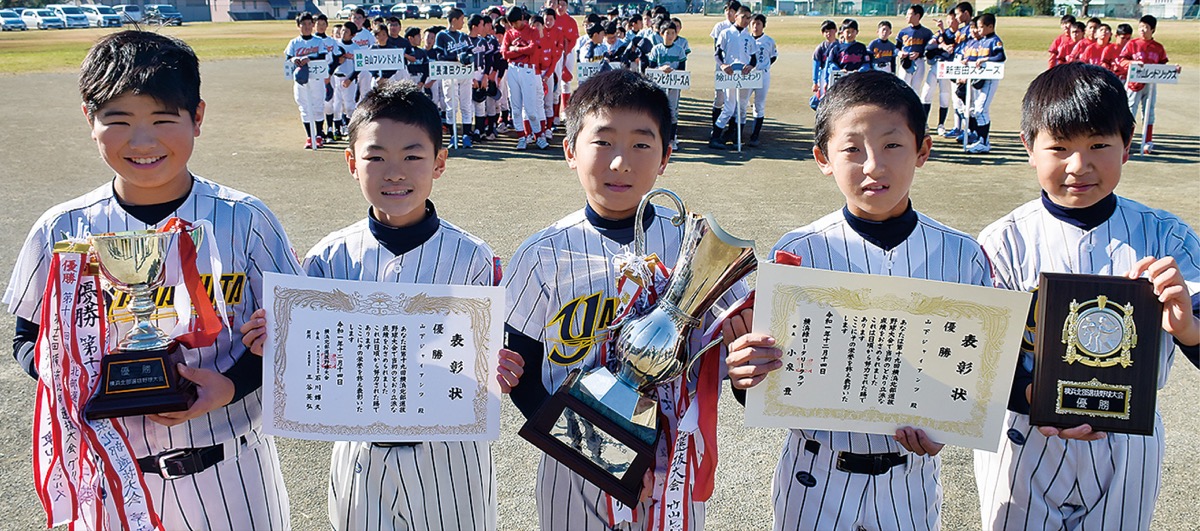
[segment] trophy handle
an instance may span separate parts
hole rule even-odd
[[[686,214],[686,208],[680,197],[670,190],[659,188],[651,191],[644,195],[638,206],[635,217],[634,251],[637,256],[646,256],[645,230],[641,220],[644,214],[645,207],[649,205],[652,198],[658,195],[665,195],[670,197],[674,202],[677,208],[677,214],[671,219],[672,225],[679,226],[684,223]]]
[[[687,381],[690,374],[692,374],[693,369],[698,360],[702,359],[704,353],[725,340],[723,334],[718,334],[716,338],[699,350],[700,355],[693,356],[687,363],[683,373],[684,380]]]

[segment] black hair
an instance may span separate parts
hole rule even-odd
[[[742,5],[738,10],[738,15],[752,15],[752,11],[748,6],[744,5]]]
[[[847,29],[853,29],[857,32],[859,29],[857,21],[851,19],[847,19],[843,23],[839,29],[839,31],[844,31]]]
[[[573,92],[566,109],[566,137],[569,147],[573,149],[586,116],[614,110],[622,110],[645,113],[655,122],[664,157],[668,153],[672,119],[669,102],[666,93],[656,84],[638,72],[624,69],[612,69],[593,76],[583,83]]]
[[[514,7],[510,10],[509,10],[505,16],[506,20],[510,23],[514,23],[518,22],[522,20],[522,9],[519,7]]]
[[[1032,144],[1039,132],[1045,132],[1057,139],[1069,139],[1081,136],[1119,134],[1127,147],[1133,135],[1134,118],[1129,109],[1122,82],[1111,71],[1098,66],[1080,63],[1065,63],[1045,71],[1031,82],[1022,101],[1022,115],[1021,130],[1027,143]]]
[[[394,22],[398,24],[403,24],[400,18],[396,16],[390,16],[386,18],[386,22],[390,24],[390,23]]]
[[[644,20],[643,19],[642,15],[638,14],[634,13],[636,14],[631,15],[628,20],[627,22],[631,24],[636,23],[642,22]]]
[[[602,21],[604,19],[597,13],[589,13],[585,18],[585,24],[594,24]]]
[[[724,10],[727,11],[731,10],[738,11],[743,5],[737,0],[729,0],[725,5]]]
[[[1060,17],[1060,25],[1069,23],[1072,24],[1076,22],[1076,18],[1072,15],[1068,14]]]
[[[406,38],[410,38],[415,36],[419,37],[421,34],[421,29],[418,27],[410,27],[405,31],[404,36]]]
[[[908,10],[913,12],[917,14],[922,19],[925,13],[925,10],[923,6],[919,4],[911,4]]]
[[[995,26],[996,22],[996,18],[994,14],[988,13],[983,13],[978,18],[978,24],[981,26]]]
[[[892,24],[887,20],[883,20],[878,23],[877,27],[888,27],[886,28],[892,29]]]
[[[604,34],[615,34],[619,26],[615,21],[611,21],[604,25]]]
[[[1133,31],[1132,25],[1126,23],[1122,23],[1117,26],[1116,31],[1116,35],[1131,35]]]
[[[590,37],[598,33],[604,33],[604,25],[597,23],[593,23],[586,26],[586,35]]]
[[[456,7],[450,9],[446,16],[446,20],[449,21],[464,17],[465,15],[464,11]]]
[[[470,17],[467,22],[467,26],[470,28],[473,28],[484,23],[484,22],[490,20],[484,16],[479,14],[475,14]]]
[[[914,135],[917,141],[918,149],[926,136],[927,115],[920,98],[901,78],[891,73],[879,71],[864,71],[847,76],[830,86],[824,98],[822,98],[816,112],[816,124],[814,128],[815,145],[823,152],[827,152],[828,142],[833,133],[833,122],[840,116],[847,114],[850,109],[863,106],[874,106],[898,113],[905,117],[905,124]]]
[[[1072,23],[1071,22],[1071,27],[1075,29],[1077,29],[1082,32],[1086,29],[1086,25],[1082,22],[1077,21]]]
[[[1110,31],[1112,30],[1111,26],[1109,24],[1105,23],[1101,23],[1098,27],[1107,29]]]
[[[607,15],[615,16],[619,16],[619,9],[615,7],[612,7],[607,13]]]
[[[1157,19],[1152,15],[1144,15],[1139,19],[1139,23],[1143,23],[1147,25],[1152,31],[1156,30],[1157,23]]]
[[[352,22],[348,21],[341,25],[343,29],[353,35],[357,34],[360,30],[357,25]]]
[[[127,94],[151,96],[169,111],[178,112],[182,110],[188,112],[194,120],[200,103],[200,78],[198,60],[193,50],[183,40],[152,32],[129,30],[110,34],[103,37],[89,50],[81,66],[79,78],[80,95],[90,118],[111,101]]]
[[[530,19],[530,24],[539,24],[544,25],[544,20],[542,16],[540,15],[533,15]]]
[[[752,17],[752,22],[756,21],[762,23],[765,28],[767,22],[767,18],[764,14],[760,13],[759,14],[755,14],[753,18]]]
[[[547,16],[551,16],[557,18],[557,11],[553,8],[548,8],[550,7],[543,9],[542,13],[543,19]]]
[[[1087,24],[1090,25],[1097,26],[1101,24],[1102,23],[1101,19],[1100,19],[1096,17],[1092,17],[1087,20]]]
[[[298,27],[302,22],[307,21],[312,22],[314,21],[312,13],[307,12],[302,12],[296,16],[295,21]]]
[[[974,9],[971,3],[966,1],[964,1],[957,4],[953,9],[959,12],[965,12],[973,16],[974,14]]]
[[[316,15],[314,20],[317,21],[324,21],[328,22],[328,17],[324,13],[320,13]]]
[[[369,91],[354,111],[348,126],[349,132],[348,140],[350,149],[354,149],[359,130],[367,123],[383,119],[387,119],[417,127],[428,134],[436,153],[442,149],[442,123],[438,107],[425,93],[421,87],[409,81],[394,81],[381,84]]]
[[[658,25],[658,30],[660,33],[664,32],[668,30],[672,30],[678,32],[678,28],[676,24],[669,20],[667,20]]]
[[[351,14],[355,14],[363,16],[365,19],[366,15],[366,12],[364,8],[360,7],[356,7]]]
[[[822,33],[832,30],[836,30],[837,26],[835,22],[831,20],[826,20],[821,23],[820,29]]]

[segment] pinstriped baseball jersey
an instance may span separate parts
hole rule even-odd
[[[619,254],[632,251],[633,220],[613,221],[602,219],[588,207],[571,214],[529,238],[517,250],[508,266],[505,283],[510,310],[506,322],[509,328],[543,345],[544,358],[533,360],[526,351],[526,376],[540,371],[542,385],[547,393],[554,393],[573,369],[591,370],[599,365],[598,355],[605,332],[617,309],[616,271],[612,259]],[[540,527],[546,530],[608,530],[606,500],[598,488],[555,460],[544,455],[540,463],[536,490]],[[671,224],[672,211],[656,206],[651,214],[647,208],[646,238],[647,252],[656,254],[668,267],[674,267],[680,251],[682,229]],[[732,305],[736,298],[749,292],[744,284],[738,284],[721,298],[714,313]],[[693,503],[692,528],[703,528],[703,503]],[[648,503],[638,506],[638,522],[645,524]],[[531,379],[520,386],[539,385]]]
[[[889,435],[811,430],[791,430],[788,435],[774,479],[775,529],[855,529],[858,525],[873,529],[937,529],[940,525],[941,488],[938,476],[941,459],[911,455]],[[856,229],[844,208],[783,236],[771,252],[786,251],[800,256],[804,267],[887,276],[896,276],[985,286],[989,280],[988,262],[980,246],[969,236],[910,209],[905,215],[915,227],[887,250]],[[861,454],[899,453],[907,456],[907,463],[876,476],[837,470],[838,452]]]
[[[385,447],[363,442],[336,442],[331,457],[328,505],[331,528],[348,530],[375,529],[493,530],[496,526],[495,485],[490,442],[435,442]],[[437,216],[432,203],[427,203],[427,218],[415,226],[398,229],[384,226],[370,217],[327,236],[308,253],[303,265],[308,275],[337,279],[428,284],[495,285],[496,280],[495,255],[483,241]]]
[[[1153,437],[1111,433],[1096,442],[1067,441],[1043,436],[1028,424],[1028,415],[1008,411],[1007,434],[999,453],[975,452],[975,464],[984,529],[1148,529],[1161,482],[1161,463],[1164,447],[1161,419],[1157,415]],[[1027,203],[984,229],[979,238],[992,260],[996,287],[1027,291],[1037,287],[1040,272],[1123,275],[1141,258],[1174,256],[1192,295],[1193,311],[1200,305],[1200,243],[1195,232],[1176,216],[1117,196],[1115,209],[1108,219],[1088,231],[1058,219],[1038,200]],[[1163,332],[1159,363],[1159,388],[1166,384],[1175,353],[1175,344],[1169,335]],[[1026,370],[1032,370],[1033,357],[1026,353],[1021,360]]]
[[[151,474],[146,477],[150,492],[167,528],[238,527],[238,522],[256,527],[287,526],[288,504],[271,437],[258,435],[261,418],[261,391],[255,391],[241,400],[179,425],[166,427],[139,416],[119,418],[137,457],[159,454],[166,450],[226,444],[226,460],[213,468],[177,481],[165,481]],[[226,300],[230,334],[223,330],[212,346],[199,349],[180,348],[188,366],[225,372],[247,351],[241,344],[240,327],[260,305],[263,271],[297,274],[300,268],[286,236],[272,212],[259,199],[196,176],[188,196],[172,215],[190,221],[211,220],[214,234],[206,235],[214,240],[222,267],[221,279],[211,279],[209,246],[203,242],[197,246],[197,267],[205,282]],[[96,233],[157,228],[132,217],[119,203],[109,182],[84,196],[51,208],[39,219],[27,237],[3,298],[13,314],[37,323],[53,244],[65,234],[78,234],[80,230]],[[171,288],[160,288],[155,294],[159,327],[168,331],[174,327]],[[112,303],[114,320],[127,315],[124,296],[116,295]],[[253,454],[254,460],[230,458],[233,451],[242,456]],[[224,498],[224,506],[211,498],[219,491]],[[211,502],[198,505],[201,494]]]

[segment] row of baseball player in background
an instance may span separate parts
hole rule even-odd
[[[580,86],[568,104],[564,157],[578,177],[587,202],[519,245],[500,277],[499,258],[487,244],[440,217],[429,199],[434,183],[448,168],[440,111],[421,88],[409,82],[384,83],[367,92],[348,124],[347,165],[369,208],[362,221],[330,233],[299,262],[279,221],[259,199],[190,173],[188,160],[208,110],[200,97],[199,61],[183,41],[149,32],[129,31],[106,35],[91,49],[81,69],[80,89],[92,137],[116,177],[86,195],[49,209],[29,232],[4,297],[17,319],[14,356],[41,387],[53,385],[45,343],[55,330],[39,324],[54,242],[63,233],[156,229],[176,216],[213,223],[214,240],[236,243],[199,249],[199,274],[245,274],[247,288],[231,309],[230,335],[203,349],[185,348],[180,374],[199,385],[198,400],[187,411],[118,419],[162,528],[288,529],[289,502],[272,436],[262,434],[261,350],[267,327],[261,307],[264,271],[378,282],[504,285],[507,293],[506,337],[496,376],[522,414],[532,415],[573,369],[589,370],[603,364],[606,323],[596,308],[619,296],[614,258],[630,251],[637,225],[647,234],[645,251],[675,264],[683,235],[670,210],[656,206],[637,220],[638,203],[669,165],[671,120],[666,93],[642,74],[621,68],[599,73]],[[1116,195],[1134,124],[1119,78],[1096,66],[1066,63],[1033,80],[1022,103],[1022,132],[1041,194],[985,228],[978,241],[915,210],[908,190],[932,149],[924,104],[895,74],[864,71],[831,85],[816,113],[814,164],[844,194],[845,206],[783,236],[772,250],[771,257],[799,256],[804,267],[923,278],[1029,291],[1042,271],[1149,277],[1164,306],[1158,387],[1165,385],[1177,348],[1200,367],[1200,298],[1188,286],[1200,283],[1200,239],[1179,217]],[[983,529],[1025,529],[1038,523],[1054,529],[1148,529],[1160,489],[1164,439],[1160,418],[1152,436],[1095,433],[1086,425],[1066,430],[1029,426],[1027,387],[1033,356],[1025,351],[1018,366],[1000,453],[975,453]],[[885,434],[789,430],[772,480],[775,529],[937,529],[943,500],[939,444],[916,426]],[[489,442],[377,442],[335,443],[328,484],[330,526],[335,529],[496,529],[496,476]],[[695,440],[684,460],[695,466],[681,498],[667,502],[666,459],[644,477],[643,502],[623,513],[601,490],[550,457],[542,456],[534,489],[541,529],[701,529],[712,480],[715,440]],[[782,366],[774,338],[751,333],[753,312],[743,308],[722,324],[728,378],[737,390],[751,387]],[[52,524],[97,517],[114,527],[126,493],[113,489],[117,474],[93,474],[110,495],[80,496],[67,508],[56,497],[77,494],[55,482],[38,482]],[[712,321],[750,288],[739,283],[704,320]],[[687,400],[705,379],[670,386],[671,400]],[[579,311],[583,299],[598,301],[590,317]],[[683,409],[660,412],[675,427]],[[754,463],[724,463],[753,474]]]
[[[1073,15],[1065,15],[1059,20],[1063,31],[1050,45],[1048,67],[1071,62],[1078,62],[1100,66],[1114,72],[1121,80],[1126,80],[1131,63],[1168,64],[1168,57],[1164,46],[1153,38],[1157,28],[1157,18],[1151,15],[1142,15],[1137,24],[1138,37],[1132,38],[1134,28],[1128,23],[1117,24],[1114,41],[1113,27],[1094,16],[1085,22],[1077,21]],[[1155,119],[1154,109],[1156,105],[1157,87],[1143,83],[1125,82],[1127,103],[1133,116],[1144,119],[1141,149],[1142,154],[1151,154],[1153,150],[1153,126]]]
[[[813,94],[809,105],[815,110],[828,86],[847,73],[875,70],[896,73],[920,96],[927,113],[931,112],[933,98],[936,91],[939,102],[939,112],[936,127],[937,134],[961,142],[969,153],[990,153],[990,111],[999,83],[998,79],[973,80],[938,78],[938,62],[958,62],[981,68],[988,63],[1003,63],[1007,60],[1002,41],[995,33],[996,17],[991,14],[976,15],[970,2],[961,2],[945,13],[944,19],[938,19],[936,32],[923,25],[924,7],[918,4],[912,4],[906,12],[906,26],[897,32],[895,42],[890,41],[894,26],[889,20],[880,21],[877,26],[877,38],[867,44],[857,41],[859,28],[856,20],[844,19],[840,25],[831,20],[824,21],[820,28],[825,39],[815,50],[813,56]],[[952,107],[954,112],[953,126],[948,129],[945,124]],[[968,100],[968,82],[973,92]]]
[[[683,22],[660,5],[622,19],[613,11],[607,19],[595,13],[586,17],[582,33],[577,22],[566,11],[566,0],[553,0],[545,10],[533,13],[515,7],[503,15],[496,8],[469,17],[456,8],[446,14],[448,26],[403,29],[398,17],[367,19],[361,7],[352,12],[351,21],[331,27],[325,15],[300,14],[296,19],[300,34],[285,49],[289,75],[294,79],[293,92],[307,136],[306,149],[340,139],[353,109],[369,89],[384,81],[405,80],[420,84],[441,108],[447,131],[462,132],[451,139],[451,147],[469,147],[482,140],[490,141],[511,130],[517,133],[516,149],[521,150],[532,144],[546,150],[556,127],[562,123],[562,110],[572,89],[577,63],[602,63],[601,68],[656,69],[667,73],[685,69],[692,47],[680,34]],[[738,122],[743,123],[749,100],[754,101],[755,125],[747,144],[757,145],[764,118],[770,68],[778,56],[774,40],[765,34],[766,16],[754,15],[734,0],[730,19],[739,21],[726,36],[714,29],[713,36],[718,66],[730,73],[733,67],[764,72],[763,87],[739,92],[742,102]],[[355,70],[354,53],[372,49],[405,49],[403,69],[377,71]],[[474,67],[475,75],[471,80],[429,79],[429,61],[451,61]],[[326,64],[331,74],[320,82],[308,83],[308,70],[313,61]],[[678,123],[679,89],[668,89],[674,125]],[[731,104],[723,123],[733,117],[735,105]],[[672,133],[671,146],[678,149],[677,134]]]

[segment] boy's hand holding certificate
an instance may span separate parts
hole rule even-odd
[[[427,285],[363,282],[271,274],[264,277],[267,338],[263,353],[267,376],[263,391],[264,428],[269,433],[305,439],[379,441],[496,440],[499,435],[499,383],[492,375],[501,341],[504,303],[502,287]]]
[[[999,446],[1002,423],[1030,302],[1030,294],[962,284],[831,271],[763,263],[759,268],[753,332],[772,335],[783,352],[783,366],[747,392],[747,425],[891,434],[904,425],[922,429],[938,442],[993,451]]]

